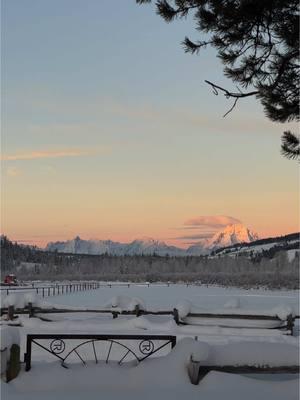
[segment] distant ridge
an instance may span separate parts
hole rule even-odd
[[[187,249],[187,252],[193,255],[210,254],[214,250],[234,245],[240,243],[250,243],[259,239],[258,235],[250,230],[242,224],[230,224],[223,229],[215,233],[212,238],[203,240]]]
[[[219,248],[214,251],[214,254],[219,254],[226,251],[227,252],[231,251],[234,252],[235,250],[242,251],[245,249],[249,249],[254,248],[254,249],[259,246],[263,251],[265,246],[272,244],[274,248],[275,246],[284,248],[285,247],[292,247],[300,251],[300,232],[295,232],[297,233],[293,233],[281,236],[266,238],[260,239],[252,242],[246,243],[238,243],[230,246]]]
[[[172,256],[203,255],[209,254],[213,250],[239,243],[252,242],[259,237],[241,224],[233,224],[227,226],[222,230],[218,232],[210,239],[201,241],[201,242],[190,247],[186,250],[175,246],[168,245],[164,242],[149,238],[137,239],[129,243],[122,243],[109,240],[83,240],[78,236],[71,240],[63,242],[50,242],[46,247],[46,251],[55,251],[63,253],[84,254],[99,255],[103,254],[118,255],[150,255],[155,254],[163,256],[167,255]]]
[[[96,255],[107,254],[118,256],[125,255],[150,255],[155,254],[165,256],[165,255],[176,256],[180,256],[185,255],[185,250],[174,246],[169,246],[163,242],[149,238],[137,239],[129,243],[122,243],[109,240],[83,240],[78,236],[71,240],[63,242],[52,242],[47,245],[45,251],[55,251],[63,253],[84,254],[92,254]]]
[[[104,254],[118,256],[151,256],[155,255],[163,257],[168,256],[172,257],[191,256],[205,256],[209,258],[218,258],[226,256],[237,257],[243,256],[249,258],[253,261],[258,261],[264,258],[271,259],[278,253],[286,253],[289,261],[293,260],[296,257],[300,257],[300,232],[295,232],[287,235],[261,239],[252,242],[244,243],[237,243],[233,245],[212,250],[206,249],[200,245],[191,246],[186,250],[178,248],[174,246],[168,246],[162,242],[156,241],[152,239],[139,239],[127,244],[110,241],[93,241],[83,240],[77,237],[72,240],[64,242],[49,243],[46,249],[40,249],[36,247],[27,245],[14,243],[9,240],[5,235],[1,235],[1,248],[9,249],[9,252],[15,252],[17,259],[20,255],[25,254],[25,259],[29,254],[35,260],[34,254],[43,259],[43,253],[49,253],[45,257],[53,257],[53,253],[57,252],[67,256],[72,254],[77,255],[99,256]],[[105,246],[101,248],[101,253],[95,253],[94,244],[98,245],[99,243],[117,247],[118,252],[108,252]],[[123,246],[123,255],[119,246]],[[2,256],[2,266],[4,266],[4,258]],[[7,262],[10,264],[10,257]],[[83,250],[82,243],[85,247]],[[95,248],[99,251],[98,247]]]

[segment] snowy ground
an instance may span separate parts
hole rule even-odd
[[[118,295],[125,295],[140,298],[144,300],[148,306],[155,308],[171,308],[183,300],[186,299],[199,306],[205,306],[210,307],[223,305],[228,300],[234,298],[238,298],[243,307],[253,307],[262,308],[278,306],[279,304],[291,305],[296,311],[299,307],[299,291],[290,291],[286,290],[278,291],[274,291],[259,289],[255,289],[247,290],[235,288],[225,288],[216,286],[176,285],[171,283],[169,287],[164,284],[151,284],[148,288],[147,284],[132,285],[128,288],[126,284],[122,286],[112,284],[112,287],[101,287],[99,290],[87,292],[77,292],[71,295],[64,295],[56,296],[51,299],[51,303],[60,304],[94,306],[101,305],[111,298]]]
[[[249,361],[268,355],[268,346],[274,350],[274,345],[279,359],[287,357],[291,359],[298,353],[298,338],[279,334],[269,330],[242,329],[200,326],[177,326],[171,316],[120,317],[112,320],[111,315],[81,314],[51,315],[56,322],[44,322],[37,318],[20,317],[23,327],[15,328],[20,330],[22,355],[25,351],[25,339],[27,333],[107,333],[166,334],[176,335],[179,343],[169,355],[143,362],[136,366],[118,366],[111,363],[93,363],[83,366],[79,362],[66,371],[63,367],[42,349],[34,348],[32,360],[32,369],[28,372],[22,371],[19,377],[8,384],[2,383],[1,388],[2,395],[5,400],[66,399],[79,400],[85,396],[90,399],[102,398],[107,399],[181,399],[185,397],[189,399],[251,399],[273,400],[277,399],[297,400],[299,392],[299,382],[294,375],[249,377],[211,371],[197,386],[191,385],[186,370],[190,344],[183,341],[193,340],[196,335],[199,343],[208,343],[217,353],[226,350],[237,359],[243,357]],[[124,286],[103,287],[99,289],[46,298],[46,301],[56,305],[98,307],[109,303],[110,299],[123,296],[142,299],[147,309],[171,309],[185,300],[200,308],[219,309],[225,306],[232,310],[237,307],[247,310],[271,310],[277,307],[289,307],[294,313],[299,315],[299,291],[280,291],[246,290],[229,288],[176,285],[167,286],[163,285],[131,285],[130,287]]]

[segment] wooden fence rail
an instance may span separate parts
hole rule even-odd
[[[144,310],[139,308],[139,305],[136,305],[135,309],[130,311],[128,310],[120,310],[111,308],[109,309],[87,309],[47,308],[36,307],[31,302],[25,308],[15,308],[12,306],[1,308],[1,316],[6,314],[8,320],[14,320],[17,316],[14,314],[27,315],[27,314],[31,317],[37,316],[42,319],[46,320],[47,318],[42,316],[46,314],[79,313],[89,313],[110,314],[116,319],[119,315],[131,315],[137,317],[143,315],[172,315],[177,325],[189,325],[189,324],[181,320],[177,309],[169,310]],[[292,335],[294,326],[295,319],[299,318],[299,316],[288,315],[285,321],[276,316],[268,315],[231,314],[198,313],[189,313],[186,317],[192,317],[210,319],[223,319],[225,325],[227,320],[244,320],[263,321],[278,322],[278,327],[270,328],[264,328],[267,329],[273,329],[284,330]]]
[[[79,291],[92,290],[100,288],[101,284],[96,282],[83,282],[81,283],[59,284],[46,286],[42,286],[20,287],[11,287],[13,286],[5,287],[1,287],[0,292],[5,292],[8,296],[12,292],[23,292],[30,291],[40,295],[43,297],[46,297],[70,293],[73,293]]]
[[[116,283],[84,282],[79,283],[59,284],[43,286],[35,286],[34,283],[30,286],[11,286],[2,284],[0,287],[0,293],[5,291],[7,295],[8,294],[13,291],[28,291],[26,290],[36,291],[36,293],[43,293],[44,288],[44,295],[50,292],[49,296],[54,295],[65,293],[91,289],[98,289],[102,287],[107,287],[111,288],[118,287],[125,287],[129,288],[133,286],[144,286],[148,287],[157,286],[157,283],[150,283],[146,282],[142,283],[126,283],[120,282]],[[158,285],[160,286],[169,287],[175,284],[170,283],[163,283]],[[185,283],[186,287],[199,286],[199,285],[191,283]]]

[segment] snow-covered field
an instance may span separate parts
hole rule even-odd
[[[32,360],[32,369],[28,372],[22,370],[18,378],[8,384],[2,383],[1,388],[2,395],[5,400],[66,399],[78,400],[84,397],[91,399],[175,399],[240,399],[273,400],[277,399],[297,400],[299,392],[299,381],[295,375],[242,376],[211,371],[196,387],[190,383],[186,368],[191,353],[207,364],[218,358],[219,362],[262,363],[270,360],[278,366],[282,362],[295,363],[299,349],[297,328],[294,337],[281,334],[276,330],[235,328],[194,325],[178,326],[171,316],[120,316],[113,320],[111,315],[79,313],[70,314],[51,314],[52,322],[45,322],[37,318],[19,317],[23,326],[19,328],[21,341],[21,355],[25,352],[26,333],[63,333],[160,334],[177,335],[178,345],[167,355],[142,362],[137,366],[100,363],[92,363],[84,366],[79,361],[69,369],[62,368],[52,355],[34,345]],[[44,300],[56,306],[99,308],[115,305],[126,307],[126,300],[137,302],[149,310],[161,309],[166,310],[178,307],[184,313],[184,308],[191,305],[207,311],[222,310],[264,313],[276,310],[279,314],[290,309],[294,315],[299,315],[299,291],[280,291],[248,290],[203,286],[167,285],[125,285],[109,287],[46,298]]]
[[[229,299],[238,298],[243,307],[251,307],[262,308],[278,306],[280,304],[290,305],[296,310],[299,306],[299,291],[288,291],[284,290],[274,291],[259,289],[255,289],[247,290],[235,288],[226,288],[215,286],[204,286],[172,284],[168,286],[165,284],[151,284],[148,288],[148,284],[130,284],[129,289],[126,284],[122,285],[112,285],[112,287],[101,287],[99,290],[87,292],[77,292],[71,295],[67,294],[53,297],[50,301],[55,304],[60,304],[93,306],[100,305],[104,303],[111,298],[118,295],[125,295],[140,298],[144,300],[148,306],[159,308],[170,308],[175,306],[184,299],[190,300],[193,304],[210,308],[216,306],[224,305]]]

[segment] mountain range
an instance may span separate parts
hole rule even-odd
[[[162,256],[168,255],[173,256],[202,255],[208,254],[217,249],[234,245],[238,243],[248,243],[257,240],[258,236],[242,224],[232,224],[217,232],[210,239],[204,239],[186,249],[168,245],[164,242],[155,240],[151,238],[147,238],[137,239],[129,243],[122,243],[109,240],[83,240],[78,236],[71,240],[63,242],[52,242],[48,243],[45,250],[50,251],[56,251],[62,253],[85,254],[98,255],[102,254],[119,255],[147,255],[156,254]]]

